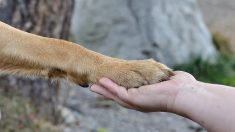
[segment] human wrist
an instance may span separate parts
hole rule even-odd
[[[175,109],[174,113],[183,116],[192,120],[198,123],[204,127],[208,130],[211,130],[213,123],[216,119],[218,113],[214,112],[216,111],[211,111],[211,109],[215,109],[216,106],[214,104],[215,101],[218,102],[218,96],[214,93],[213,89],[211,92],[211,89],[210,84],[205,83],[198,81],[196,81],[190,85],[188,85],[180,90],[175,100],[174,111]]]
[[[188,118],[192,118],[191,115],[198,107],[195,108],[196,105],[202,101],[200,97],[204,93],[205,89],[202,87],[203,83],[199,81],[195,80],[187,83],[184,83],[178,86],[177,89],[177,93],[175,97],[174,102],[172,106],[172,112],[176,113],[177,114]]]

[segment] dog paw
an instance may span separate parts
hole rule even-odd
[[[151,59],[149,60],[129,61],[109,61],[105,62],[99,66],[98,67],[95,73],[90,76],[90,78],[91,82],[96,83],[103,77],[106,77],[112,80],[119,85],[128,88],[137,88],[144,85],[148,85],[160,82],[169,79],[169,77],[174,75],[173,71],[166,66]]]

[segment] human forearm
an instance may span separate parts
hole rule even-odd
[[[226,132],[235,131],[234,128],[233,124],[235,123],[235,113],[234,115],[235,105],[234,101],[235,94],[235,90],[231,87],[220,85],[209,84],[196,81],[193,85],[187,87],[180,90],[176,98],[175,103],[175,112],[183,116],[185,116],[197,122],[203,126],[209,131],[217,132],[226,131]],[[230,115],[226,115],[228,112]]]

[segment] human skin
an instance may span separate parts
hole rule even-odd
[[[123,87],[119,86],[110,80],[106,78],[102,78],[99,82],[99,84],[95,84],[91,86],[91,91],[95,92],[115,101],[116,102],[125,107],[131,109],[144,112],[157,112],[161,111],[174,113],[185,117],[190,119],[198,123],[210,132],[235,132],[235,100],[235,88],[221,85],[204,83],[196,80],[193,76],[188,73],[178,71],[180,72],[176,72],[175,71],[176,75],[170,78],[170,80],[155,84],[143,86],[136,89],[136,88],[127,89]]]

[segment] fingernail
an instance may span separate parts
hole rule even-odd
[[[93,85],[90,87],[90,91],[95,92],[95,85]]]

